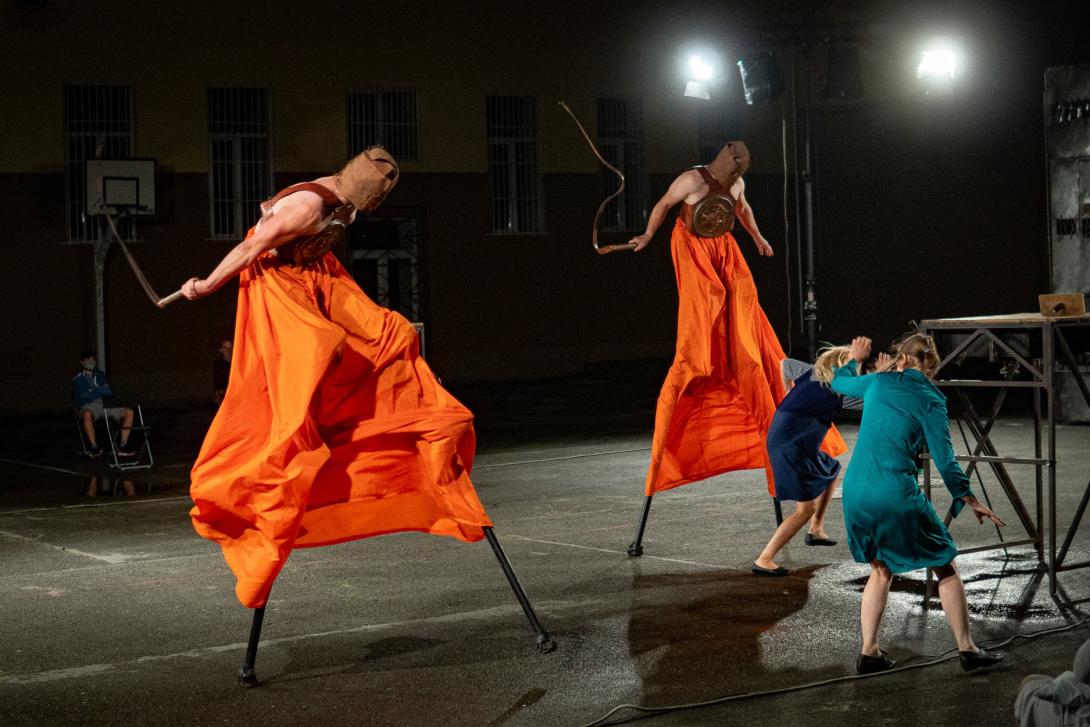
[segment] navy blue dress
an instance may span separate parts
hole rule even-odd
[[[854,402],[846,403],[844,397],[812,377],[812,366],[805,365],[805,372],[794,380],[794,386],[780,404],[773,418],[767,437],[767,444],[775,481],[776,498],[780,500],[809,501],[821,496],[839,475],[841,464],[819,448],[830,427],[836,423],[840,410],[846,406],[855,409]]]

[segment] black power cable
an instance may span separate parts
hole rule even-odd
[[[782,688],[729,695],[699,702],[653,707],[631,704],[619,704],[601,717],[582,727],[599,727],[606,724],[609,719],[619,712],[626,709],[642,713],[642,717],[716,705],[753,698],[801,691],[839,683],[879,677],[905,671],[927,667],[946,662],[956,657],[956,648],[936,655],[921,655],[914,657],[906,663],[889,670],[865,675],[849,675]],[[1090,616],[1084,616],[1079,621],[1065,626],[1049,628],[1023,634],[1015,634],[986,648],[994,649],[1002,648],[1018,639],[1030,640],[1051,634],[1074,630],[1090,621]],[[608,724],[615,725],[639,718],[636,714]],[[911,663],[923,658],[925,661]]]

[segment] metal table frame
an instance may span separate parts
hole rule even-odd
[[[1065,561],[1090,499],[1090,485],[1088,481],[1062,544],[1057,548],[1058,517],[1056,495],[1056,364],[1061,361],[1069,366],[1084,400],[1090,407],[1090,392],[1063,331],[1069,328],[1090,326],[1090,315],[1061,318],[1047,318],[1034,314],[924,320],[919,330],[938,339],[945,333],[970,334],[941,360],[935,374],[935,384],[954,395],[959,402],[961,417],[975,440],[971,454],[956,457],[960,461],[969,463],[965,473],[971,477],[980,464],[989,466],[1009,499],[1028,538],[959,550],[961,554],[1033,544],[1037,550],[1039,563],[1047,568],[1050,595],[1056,596],[1058,586],[1056,576],[1061,572],[1090,567],[1090,560],[1071,564]],[[1010,389],[1029,388],[1033,391],[1034,427],[1034,456],[1029,458],[1001,456],[989,436]],[[987,341],[1014,362],[1001,380],[957,380],[941,378],[944,368],[960,358],[977,341]],[[1036,512],[1031,517],[1005,465],[1029,465],[1035,469]],[[1024,332],[1040,336],[1042,355],[1039,363],[1022,355],[1003,340],[1003,334]],[[966,392],[973,388],[999,389],[987,417],[980,416]],[[929,458],[924,465],[924,490],[929,499],[931,495]],[[1029,372],[1031,380],[1013,380],[1020,369]],[[1047,521],[1044,517],[1042,494],[1047,485]],[[1047,564],[1044,544],[1047,533]]]

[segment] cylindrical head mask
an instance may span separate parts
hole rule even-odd
[[[335,178],[335,182],[338,192],[353,205],[356,210],[367,211],[377,208],[396,184],[399,178],[399,170],[396,160],[382,146],[374,146],[367,149],[348,162]]]
[[[710,173],[724,186],[728,188],[733,185],[735,181],[745,173],[750,165],[750,154],[744,142],[737,140],[727,143],[712,162],[706,165]]]

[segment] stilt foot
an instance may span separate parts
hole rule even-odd
[[[238,682],[240,687],[249,689],[260,686],[261,682],[256,676],[255,672],[251,669],[244,668],[239,671]]]
[[[632,543],[629,547],[627,551],[628,555],[632,557],[638,557],[642,556],[643,552],[643,548],[641,544]]]
[[[548,653],[554,651],[556,648],[556,643],[547,632],[541,631],[536,636],[536,640],[537,650],[542,653]]]

